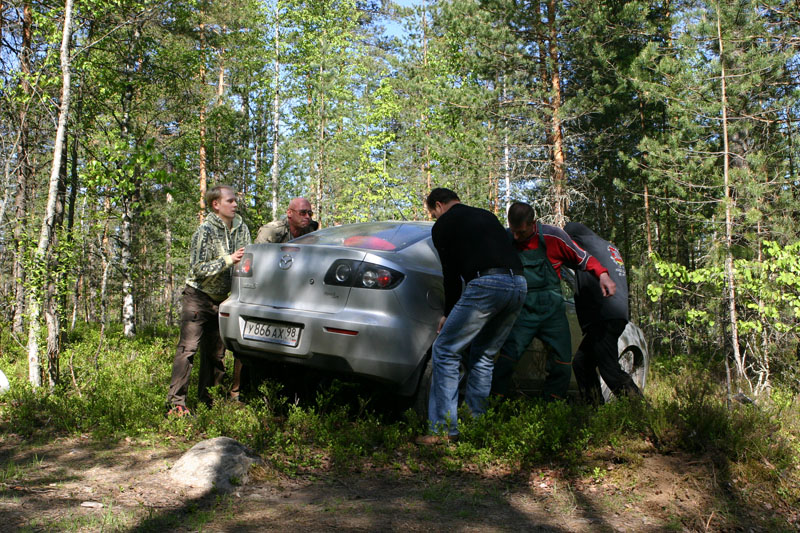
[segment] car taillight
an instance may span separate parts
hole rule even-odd
[[[233,276],[246,277],[252,277],[253,255],[250,253],[245,253],[240,261],[234,266],[233,271]]]
[[[393,269],[370,263],[344,259],[335,261],[328,270],[323,282],[330,285],[347,286],[357,288],[380,289],[391,289],[398,285],[405,276],[401,273]]]

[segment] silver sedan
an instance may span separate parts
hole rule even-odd
[[[377,222],[330,227],[306,235],[284,244],[255,244],[247,247],[243,259],[235,266],[231,296],[220,305],[220,326],[223,339],[229,349],[252,361],[258,359],[318,369],[344,377],[364,377],[381,384],[402,396],[417,396],[418,411],[424,410],[430,373],[430,348],[436,336],[436,327],[443,310],[443,293],[440,261],[431,241],[431,222]],[[646,345],[640,331],[632,324],[620,340],[620,356],[639,386],[643,388],[648,362]],[[516,369],[515,382],[520,392],[535,392],[543,381],[545,352],[541,344],[535,340]],[[568,305],[574,348],[579,344],[581,337],[573,307]]]

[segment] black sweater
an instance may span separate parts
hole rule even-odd
[[[490,268],[522,269],[522,264],[507,232],[495,216],[486,210],[457,203],[441,216],[434,225],[432,231],[433,243],[438,252],[442,265],[445,295],[445,315],[448,315],[460,297],[462,289],[462,279],[464,284],[475,278],[478,271]]]
[[[576,271],[576,290],[575,297],[576,309],[580,325],[584,330],[592,323],[597,321],[618,319],[629,320],[628,291],[627,277],[623,260],[617,248],[611,243],[601,238],[583,224],[575,222],[569,222],[564,229],[577,244],[597,259],[608,271],[609,275],[616,285],[616,293],[610,297],[603,297],[599,282],[594,276],[582,271]]]

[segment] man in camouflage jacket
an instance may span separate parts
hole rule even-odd
[[[180,415],[187,414],[186,399],[194,356],[199,348],[201,352],[198,398],[205,403],[210,404],[208,388],[220,384],[225,373],[224,362],[225,349],[220,336],[218,317],[218,305],[230,294],[232,267],[241,260],[245,246],[251,243],[249,229],[236,212],[237,204],[235,192],[229,185],[217,185],[206,193],[206,203],[212,210],[192,236],[190,255],[190,268],[183,294],[180,337],[173,364],[172,376],[167,399],[170,413]]]
[[[254,243],[282,243],[311,232],[318,228],[318,223],[312,220],[313,213],[310,202],[306,198],[299,197],[291,200],[288,207],[285,218],[263,225],[259,230]]]

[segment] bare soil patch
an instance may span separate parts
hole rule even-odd
[[[181,456],[183,449],[130,441],[103,443],[86,438],[66,438],[43,444],[32,444],[15,435],[0,437],[0,530],[5,531],[329,531],[531,531],[578,532],[601,531],[795,531],[798,519],[796,510],[764,508],[746,501],[743,490],[719,484],[724,474],[711,458],[661,454],[645,449],[636,460],[622,461],[610,451],[607,457],[596,457],[591,472],[578,476],[548,467],[524,473],[481,469],[440,472],[425,463],[411,471],[399,457],[397,468],[370,468],[343,473],[330,470],[309,471],[291,478],[268,466],[254,473],[254,480],[231,494],[203,494],[172,485],[166,471]]]

